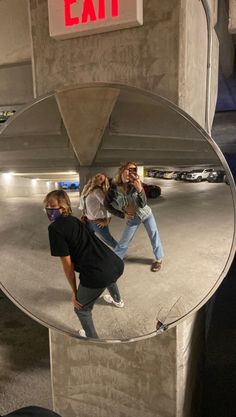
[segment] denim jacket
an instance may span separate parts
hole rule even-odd
[[[112,214],[121,218],[125,218],[125,214],[129,201],[135,209],[135,216],[139,217],[143,221],[152,214],[152,210],[147,204],[147,200],[146,195],[143,189],[139,194],[132,185],[128,188],[128,193],[124,194],[118,185],[112,185],[105,196],[104,203],[105,208]]]

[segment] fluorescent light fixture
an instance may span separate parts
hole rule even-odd
[[[3,173],[3,175],[13,176],[15,173],[16,172],[11,171]]]
[[[9,172],[5,173],[2,174],[3,179],[6,183],[7,184],[8,184],[12,181],[13,177],[13,173]]]

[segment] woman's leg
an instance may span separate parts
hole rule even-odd
[[[107,288],[107,289],[109,292],[111,296],[115,302],[120,302],[121,300],[120,292],[119,291],[118,287],[116,283],[114,283],[110,284]]]
[[[154,255],[156,259],[156,260],[160,260],[163,258],[164,254],[160,238],[155,219],[153,214],[147,218],[143,223],[146,230],[150,239],[152,246]]]
[[[99,338],[95,329],[92,317],[92,311],[94,304],[99,296],[101,295],[105,288],[88,288],[83,286],[79,284],[77,292],[77,300],[84,306],[80,309],[74,309],[74,310],[78,317],[84,330],[87,337],[94,338]]]
[[[124,258],[125,254],[127,251],[129,244],[133,238],[134,235],[138,227],[141,223],[141,221],[139,218],[135,217],[134,219],[130,220],[127,221],[126,225],[121,238],[115,248],[115,253],[122,259]]]
[[[89,223],[89,226],[90,230],[91,230],[101,237],[104,242],[110,246],[110,247],[115,248],[117,244],[117,242],[110,233],[109,227],[107,226],[102,227],[104,228],[99,228],[97,224],[95,223]]]
[[[120,308],[124,307],[124,302],[121,298],[118,287],[116,283],[111,283],[107,288],[107,289],[109,292],[109,294],[105,294],[103,297],[106,302],[110,304],[114,304],[115,306]]]

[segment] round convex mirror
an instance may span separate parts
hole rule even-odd
[[[109,186],[120,188],[126,201],[126,211],[115,198],[108,201],[114,209],[123,211],[123,216],[117,216],[112,209],[108,227],[113,239],[120,244],[125,228],[128,234],[134,226],[132,222],[128,230],[124,212],[133,211],[133,216],[139,219],[135,227],[135,233],[122,255],[124,259],[124,272],[117,282],[124,307],[109,303],[108,290],[95,294],[96,301],[93,308],[93,322],[100,341],[129,341],[155,335],[158,321],[167,328],[175,324],[201,306],[214,292],[228,271],[235,248],[235,191],[232,177],[224,158],[214,142],[192,118],[167,100],[148,92],[117,84],[93,84],[68,88],[38,99],[14,115],[6,124],[1,133],[0,140],[8,144],[8,151],[0,153],[2,171],[0,175],[1,187],[1,215],[0,226],[2,239],[0,258],[1,282],[3,291],[24,311],[44,325],[76,337],[81,337],[79,331],[81,324],[71,302],[72,291],[63,271],[59,252],[51,256],[48,232],[49,221],[43,210],[43,200],[48,192],[64,187],[70,199],[74,217],[81,218],[81,195],[76,186],[67,186],[80,181],[81,189],[94,174],[101,173],[117,180],[116,174],[120,172],[123,183],[113,182]],[[128,191],[135,187],[136,198],[140,197],[140,183],[147,200],[142,204],[141,211],[148,207],[146,217],[138,212],[134,201],[128,197]],[[161,267],[152,268],[154,260],[158,258],[155,235],[157,229],[163,249]],[[131,162],[128,181],[119,169],[127,160]],[[104,270],[108,276],[115,249],[111,247],[109,260]],[[88,268],[92,265],[96,269],[97,257],[88,259]],[[152,214],[154,225],[145,220]],[[96,239],[90,229],[94,242],[101,238],[98,233]],[[77,273],[77,285],[81,282]]]

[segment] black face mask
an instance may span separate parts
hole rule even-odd
[[[60,217],[63,214],[60,212],[60,208],[47,208],[45,209],[49,220],[52,221],[53,221]]]

